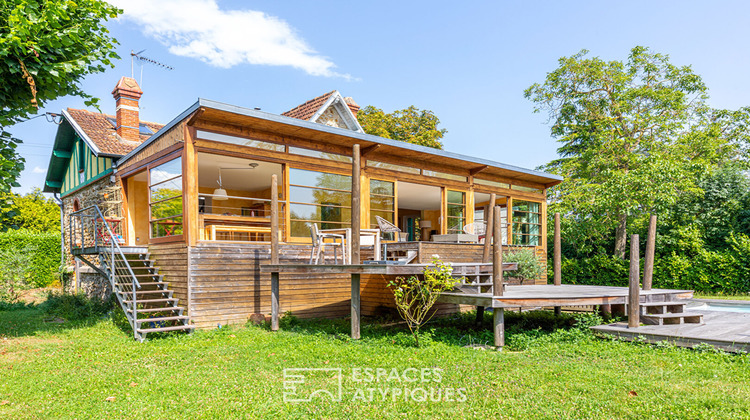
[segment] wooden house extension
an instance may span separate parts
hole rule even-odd
[[[154,291],[172,307],[181,307],[178,317],[197,328],[245,322],[252,313],[270,313],[270,276],[259,268],[270,260],[272,202],[278,201],[280,263],[309,263],[311,255],[311,223],[322,230],[346,232],[357,219],[361,230],[379,229],[378,218],[398,227],[402,234],[382,234],[388,254],[409,255],[414,262],[425,263],[433,253],[451,262],[481,262],[484,247],[464,231],[482,224],[491,205],[501,206],[502,243],[509,247],[532,249],[546,266],[546,189],[561,182],[560,176],[365,134],[356,120],[358,105],[335,90],[305,103],[281,115],[200,99],[163,127],[138,120],[137,100],[140,90],[132,79],[119,84],[118,113],[136,112],[135,116],[103,117],[109,125],[96,134],[125,147],[110,156],[100,152],[102,141],[87,133],[73,109],[68,111],[58,133],[60,156],[53,154],[44,191],[60,193],[65,204],[66,245],[75,257],[97,266],[86,250],[116,269],[115,247],[122,251],[122,260],[137,259],[150,268],[141,278],[133,271],[127,277],[148,279],[142,283],[164,283]],[[280,276],[281,294],[286,297],[279,310],[303,317],[337,317],[349,315],[350,279],[345,275],[308,275],[291,273]],[[362,280],[362,314],[367,315],[387,310],[389,302],[383,278],[372,276]],[[116,192],[115,206],[100,215],[84,215],[83,209],[110,201],[113,188]],[[352,176],[359,176],[361,212],[352,215]],[[376,258],[375,243],[363,243],[362,260]],[[278,179],[278,197],[271,197],[273,175]],[[457,311],[456,304],[442,304],[440,311]],[[333,253],[325,252],[323,262],[333,262]],[[100,237],[105,222],[112,233]],[[120,294],[138,296],[134,288]],[[84,176],[76,179],[82,161]],[[535,281],[546,284],[546,274]],[[82,231],[85,224],[90,223],[88,234]]]

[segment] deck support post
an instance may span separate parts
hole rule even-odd
[[[499,352],[503,349],[505,341],[504,332],[504,308],[493,308],[493,323],[494,341],[494,345]]]
[[[497,239],[494,241],[493,254],[493,296],[503,296],[503,274],[502,265],[503,261],[502,250],[502,239],[501,207],[493,207],[492,210],[494,214],[492,227],[493,231],[493,236]],[[504,346],[504,309],[493,306],[493,322],[494,344],[497,350],[501,350]]]
[[[489,204],[485,213],[485,234],[483,250],[482,263],[490,263],[490,250],[492,245],[493,231],[494,210],[496,203],[496,197],[495,193],[491,193],[490,196]],[[484,307],[476,306],[476,322],[477,326],[481,326],[484,316]]]
[[[644,264],[643,283],[642,290],[651,290],[654,264],[655,244],[656,230],[657,216],[652,214],[650,217],[646,247]]]
[[[275,265],[279,264],[279,228],[278,205],[278,182],[277,175],[273,174],[271,178],[271,264]]]
[[[276,332],[279,328],[279,272],[272,272],[271,275],[271,330]]]
[[[556,287],[561,285],[561,226],[560,213],[555,213],[554,218],[554,234],[553,253],[554,251],[553,260],[553,283]],[[555,315],[561,315],[561,307],[557,306],[553,308]]]
[[[351,203],[351,233],[351,247],[350,264],[360,264],[360,244],[361,214],[361,157],[359,144],[354,144],[352,150],[352,180]]]
[[[360,339],[360,273],[352,273],[351,276],[351,339]]]
[[[639,260],[639,235],[636,234],[631,235],[630,259],[629,280],[628,311],[628,328],[637,328],[640,324],[640,317],[639,315],[640,307]]]

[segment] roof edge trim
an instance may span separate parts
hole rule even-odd
[[[88,136],[82,128],[78,124],[72,116],[68,113],[66,109],[62,109],[62,113],[71,126],[74,130],[79,136],[87,145],[98,158],[100,154],[100,150]]]

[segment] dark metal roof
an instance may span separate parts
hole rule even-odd
[[[164,133],[200,108],[208,108],[292,126],[302,128],[344,136],[369,142],[414,151],[431,155],[450,158],[474,163],[480,166],[485,165],[515,172],[546,178],[552,181],[562,181],[563,177],[557,175],[507,164],[446,151],[385,138],[363,133],[302,120],[253,109],[223,103],[207,99],[199,98],[197,101],[138,147],[119,160],[118,166],[125,162],[143,148],[160,137]]]

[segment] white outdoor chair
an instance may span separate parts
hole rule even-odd
[[[337,249],[340,248],[342,256],[342,264],[346,262],[346,252],[345,235],[340,234],[326,233],[320,232],[316,223],[310,223],[309,226],[312,242],[312,247],[310,260],[309,264],[319,264],[321,255],[324,254],[324,248],[329,247],[333,248],[334,256],[334,263],[338,263]],[[326,240],[331,240],[331,242],[326,242]]]
[[[393,233],[396,242],[406,242],[408,239],[408,232],[402,232],[400,228],[392,223],[383,218],[379,216],[375,216],[377,222],[379,227],[380,231],[384,233]],[[382,247],[383,247],[382,257],[386,260],[388,259],[387,248],[387,243],[383,243]]]
[[[477,235],[479,241],[485,240],[486,234],[486,224],[483,222],[476,222],[465,225],[463,228],[464,233],[468,234]]]

